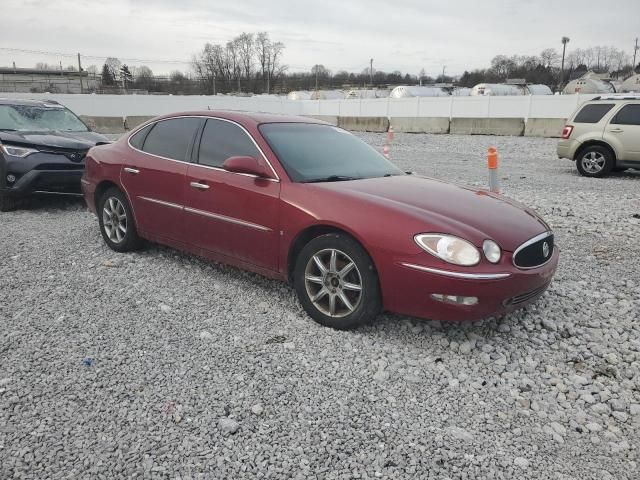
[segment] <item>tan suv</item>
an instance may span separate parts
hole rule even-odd
[[[603,177],[611,172],[633,168],[640,169],[640,95],[621,94],[597,97],[581,105],[568,120],[557,147],[557,153],[560,158],[567,158],[576,161],[576,166],[580,174],[589,177]]]

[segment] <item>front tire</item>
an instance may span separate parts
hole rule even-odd
[[[113,250],[119,252],[127,252],[139,249],[142,245],[142,241],[138,235],[133,217],[131,208],[125,195],[118,188],[110,188],[100,198],[97,211],[101,233],[106,244]]]
[[[374,320],[381,310],[381,299],[377,274],[372,260],[359,243],[344,234],[332,233],[317,237],[309,242],[302,250],[297,259],[294,272],[294,286],[299,300],[305,310],[316,322],[332,328],[344,330],[358,327]]]
[[[0,194],[0,212],[7,212],[15,210],[19,205],[19,199],[11,196],[5,195]]]
[[[587,147],[581,151],[577,158],[576,163],[577,168],[580,174],[586,177],[601,178],[608,175],[614,167],[615,161],[613,154],[608,148],[600,145],[595,145]]]

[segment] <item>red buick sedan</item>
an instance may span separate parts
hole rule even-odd
[[[370,146],[343,129],[313,119],[248,113],[207,111],[174,114],[156,118],[114,143],[90,149],[82,184],[87,205],[97,215],[102,236],[109,247],[118,252],[134,251],[145,239],[292,283],[303,307],[318,323],[340,329],[352,328],[372,320],[381,310],[431,319],[448,320],[477,319],[511,311],[537,299],[549,287],[559,259],[551,229],[537,214],[521,205],[482,190],[471,189],[401,171]]]

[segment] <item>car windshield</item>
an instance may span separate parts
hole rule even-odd
[[[89,131],[87,127],[77,116],[67,109],[59,105],[44,106],[36,105],[10,105],[0,105],[0,130],[21,131],[49,131],[53,130],[79,132]]]
[[[315,182],[351,180],[404,174],[401,170],[391,163],[386,158],[364,142],[345,130],[329,125],[298,123],[272,123],[260,125],[260,130],[292,180],[296,182]]]

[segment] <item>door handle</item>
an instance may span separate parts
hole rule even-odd
[[[615,133],[621,133],[625,130],[618,128],[613,128],[615,129],[611,129],[610,132]]]
[[[133,174],[138,174],[141,172],[138,170],[133,168],[125,167],[124,170],[125,172]]]
[[[191,182],[190,185],[192,187],[201,190],[207,190],[210,188],[209,185],[203,183],[195,182]]]

